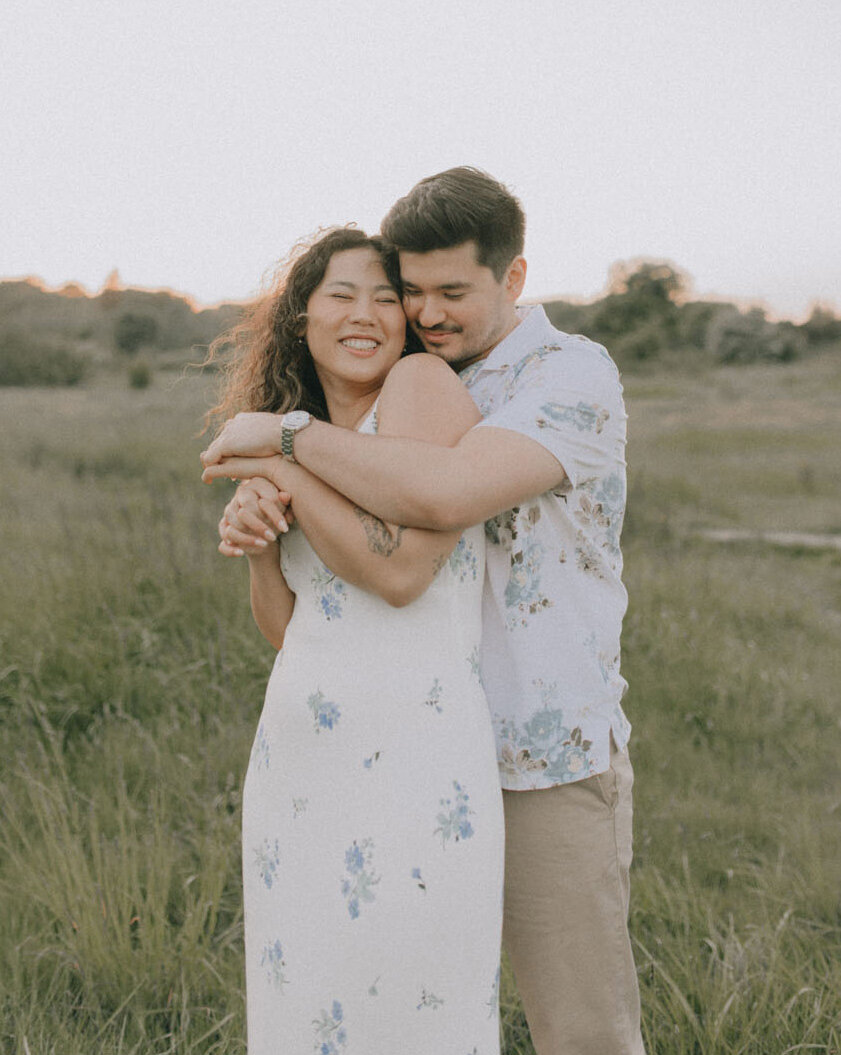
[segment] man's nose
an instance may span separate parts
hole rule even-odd
[[[431,328],[445,320],[445,313],[441,304],[436,298],[424,297],[417,312],[416,319],[418,325],[423,328]]]

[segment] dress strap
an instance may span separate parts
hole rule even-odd
[[[377,414],[380,395],[378,395],[369,412],[361,423],[357,426],[356,431],[360,433],[375,434],[378,432],[378,414]]]

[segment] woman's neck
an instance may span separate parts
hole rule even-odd
[[[343,386],[337,386],[323,385],[324,394],[330,421],[334,425],[354,430],[365,418],[374,404],[381,390],[381,385],[367,389],[351,388]]]

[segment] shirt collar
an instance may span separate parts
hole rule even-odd
[[[555,332],[547,318],[543,305],[517,305],[516,310],[519,321],[513,330],[491,350],[485,358],[465,368],[461,375],[462,380],[472,379],[482,373],[507,370],[532,348],[552,340]]]

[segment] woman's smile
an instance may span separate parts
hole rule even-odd
[[[340,339],[340,344],[352,354],[361,358],[367,358],[375,355],[381,346],[381,342],[372,338],[350,337]]]

